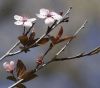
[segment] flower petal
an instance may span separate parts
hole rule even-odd
[[[52,17],[48,17],[50,18],[45,19],[45,24],[49,24],[54,22],[55,21]]]
[[[14,66],[14,61],[10,61],[10,66]]]
[[[43,15],[47,15],[49,12],[49,10],[47,9],[42,8],[41,10],[40,8],[40,14]]]
[[[55,20],[59,20],[62,19],[62,16],[58,14],[55,12],[50,12],[50,13]]]
[[[8,62],[4,62],[3,65],[4,68],[7,64],[10,64]]]
[[[26,20],[32,22],[36,21],[36,18],[31,18],[29,19]]]
[[[23,19],[23,17],[18,15],[14,15],[14,19],[20,21],[24,20]]]
[[[9,64],[10,63],[6,62],[2,64],[4,65],[3,66],[5,70],[9,69]]]
[[[27,27],[31,27],[32,26],[32,22],[28,21],[26,21],[26,23],[25,21],[23,25]]]
[[[23,25],[23,22],[21,21],[17,21],[13,23],[16,25]]]
[[[36,14],[37,17],[42,19],[46,18],[46,15]]]

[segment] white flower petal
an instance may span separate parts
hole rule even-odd
[[[10,65],[13,66],[14,66],[14,61],[10,61]]]
[[[55,12],[50,12],[50,13],[55,20],[59,20],[62,19],[62,16],[58,14]]]
[[[26,20],[32,22],[36,21],[36,18],[31,18],[29,19]]]
[[[37,17],[42,19],[46,18],[46,15],[36,14]]]
[[[23,25],[27,27],[31,27],[32,26],[32,22],[28,21],[26,21],[26,23],[25,21]]]
[[[5,70],[9,69],[9,63],[7,62],[6,61],[3,65],[3,66]]]
[[[14,19],[17,20],[22,21],[23,19],[23,17],[18,15],[14,15]]]
[[[16,25],[23,25],[23,22],[21,21],[17,21],[13,23]]]
[[[49,12],[49,10],[47,9],[42,8],[41,10],[40,8],[40,14],[43,15],[47,15]]]
[[[4,62],[3,65],[4,68],[8,63],[9,62]]]
[[[55,20],[51,17],[47,17],[49,18],[45,19],[45,24],[49,24],[54,22]]]

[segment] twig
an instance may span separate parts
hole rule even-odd
[[[25,79],[20,79],[20,80],[16,82],[16,83],[9,87],[7,88],[12,88],[23,81]]]
[[[100,53],[100,47],[97,48],[93,50],[88,53],[82,53],[72,57],[62,58],[55,58],[54,61],[61,61],[73,59],[79,58],[87,56],[90,56]]]
[[[8,50],[7,53],[4,54],[0,59],[0,61],[6,57],[10,55],[9,54],[12,50],[13,52],[13,48],[14,50],[20,43],[20,41],[19,41],[15,43],[15,45]]]
[[[87,23],[87,20],[85,20],[85,21],[79,29],[75,32],[73,36],[75,36],[84,28],[86,23]],[[55,55],[58,56],[63,50],[64,52],[64,50],[70,43],[73,39],[74,38],[70,39],[64,47],[62,47],[62,49]]]

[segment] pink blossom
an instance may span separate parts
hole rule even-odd
[[[33,22],[37,21],[36,20],[36,18],[31,18],[23,17],[18,15],[14,15],[14,19],[17,20],[13,23],[16,25],[22,25],[26,27],[31,27]]]
[[[40,9],[40,13],[35,15],[38,15],[36,16],[42,19],[45,19],[45,24],[49,24],[55,22],[53,21],[62,19],[62,16],[53,11],[49,11],[48,9],[41,8],[43,9]]]
[[[10,63],[6,62],[3,63],[3,65],[4,69],[8,72],[12,72],[14,69],[14,61],[10,61]]]

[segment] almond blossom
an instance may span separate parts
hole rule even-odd
[[[62,19],[62,16],[53,11],[49,11],[48,9],[41,8],[43,9],[40,9],[40,13],[35,15],[38,15],[36,16],[42,19],[45,19],[45,24],[49,24],[55,22],[53,21]]]
[[[9,61],[11,62],[4,62],[3,65],[4,69],[8,72],[12,72],[13,71],[15,67],[14,66],[14,61]]]
[[[36,18],[31,18],[23,17],[18,15],[14,15],[14,19],[17,20],[13,23],[16,25],[22,25],[26,27],[31,27],[33,22],[37,21],[36,20]]]

